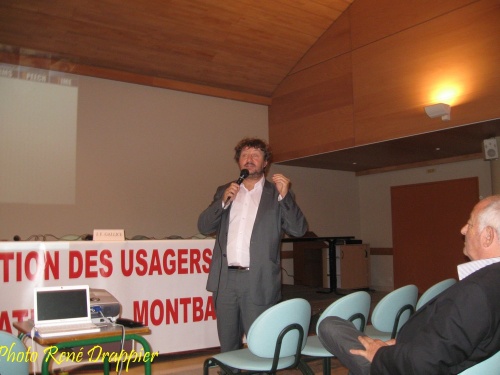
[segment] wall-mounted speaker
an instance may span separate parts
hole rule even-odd
[[[484,160],[494,160],[499,158],[497,142],[495,138],[491,138],[483,140],[483,146]]]

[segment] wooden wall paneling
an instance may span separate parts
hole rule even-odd
[[[270,139],[279,160],[286,160],[338,150],[349,147],[369,144],[488,120],[500,117],[500,91],[500,76],[497,68],[500,64],[500,51],[497,47],[500,31],[498,0],[464,1],[445,0],[436,4],[430,1],[406,2],[383,0],[376,4],[370,1],[358,0],[348,10],[349,20],[342,16],[310,51],[294,69],[295,74],[289,75],[276,90],[270,109]],[[336,53],[333,35],[337,35],[344,46],[346,27],[352,27],[353,51],[349,54],[352,58],[353,126],[355,141],[345,138],[347,127],[344,117],[338,119],[337,115],[346,116],[346,108],[339,112],[311,112],[306,116],[297,115],[296,106],[309,106],[315,93],[307,80],[314,80],[314,63],[322,66],[330,55]],[[463,86],[456,102],[452,103],[452,120],[447,122],[428,118],[424,112],[424,106],[435,102],[431,95],[439,85],[448,80]],[[370,33],[358,35],[358,29],[363,23],[368,23],[367,29],[380,28],[380,34],[372,39],[367,39]],[[323,131],[309,127],[313,121],[326,127]],[[286,121],[278,118],[284,114],[291,114]],[[339,123],[346,127],[339,135]],[[335,131],[329,126],[330,121],[336,124]],[[293,91],[297,96],[288,96],[288,90]],[[391,17],[381,16],[386,11]],[[321,140],[310,139],[321,135]],[[400,9],[409,6],[410,11]],[[380,6],[380,12],[373,8]],[[373,16],[376,21],[368,20]]]
[[[393,256],[393,248],[370,248],[370,255],[373,256],[381,255],[386,256],[384,255]]]
[[[274,161],[281,161],[307,155],[330,151],[336,147],[348,147],[353,145],[352,108],[352,83],[350,54],[345,54],[289,76],[276,93],[269,111],[269,140],[273,147]]]
[[[442,0],[438,1],[432,0],[404,1],[396,0],[356,0],[347,10],[351,19],[352,41],[352,48],[356,49],[376,41],[387,37],[413,27],[419,24],[474,2],[478,0]]]
[[[500,77],[498,70],[500,59],[499,39],[500,31],[500,9],[497,1],[484,0],[470,5],[353,51],[352,55],[353,67],[354,116],[356,140],[356,145],[360,145],[422,133],[499,117],[500,113],[499,100]],[[459,85],[460,95],[452,105],[451,122],[428,118],[424,112],[424,106],[433,103],[431,95],[438,85],[446,82]]]
[[[469,260],[463,255],[463,237],[459,231],[467,221],[473,207],[479,200],[479,186],[478,177],[401,186],[391,187],[391,203],[393,238],[393,248],[394,288],[410,284],[418,285],[420,293],[435,283],[450,277],[458,278],[456,266]]]
[[[306,118],[298,119],[287,123],[277,124],[269,127],[269,139],[273,149],[273,161],[278,162],[294,159],[310,155],[315,155],[339,149],[349,148],[354,146],[354,137],[352,125],[352,109],[341,108],[337,110],[331,110],[311,115]],[[345,121],[341,121],[344,117]]]
[[[332,58],[351,51],[351,40],[350,19],[347,12],[344,12],[334,23],[318,40],[307,52],[289,74],[293,74],[299,71],[323,62]]]

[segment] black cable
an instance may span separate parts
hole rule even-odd
[[[284,267],[281,267],[281,270],[284,271],[287,276],[292,278],[293,279],[294,279],[294,275],[290,275]]]

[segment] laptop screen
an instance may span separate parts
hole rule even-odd
[[[69,322],[73,320],[86,319],[90,319],[89,298],[89,286],[68,286],[66,287],[44,287],[35,289],[35,323]]]

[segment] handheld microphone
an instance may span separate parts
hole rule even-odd
[[[240,171],[240,175],[239,177],[236,181],[237,184],[240,185],[242,185],[241,184],[245,178],[247,178],[249,174],[249,172],[247,169],[243,169]],[[230,199],[230,197],[228,197],[224,205],[226,206],[228,203]]]
[[[236,182],[238,185],[242,185],[241,184],[245,178],[247,178],[249,174],[249,171],[246,169],[242,169],[240,173],[240,175]]]

